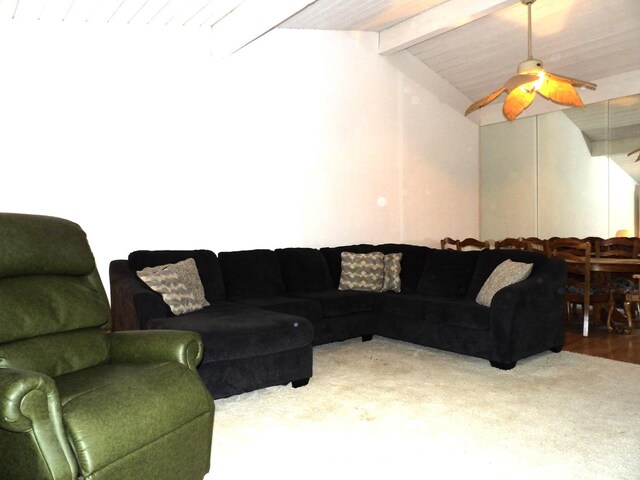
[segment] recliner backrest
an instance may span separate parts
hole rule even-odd
[[[109,359],[109,343],[105,333],[110,325],[110,312],[108,300],[96,269],[95,262],[84,232],[77,224],[60,218],[22,214],[0,213],[0,366],[38,371],[53,377],[105,362]]]

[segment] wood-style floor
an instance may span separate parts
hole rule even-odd
[[[565,327],[565,337],[564,350],[584,354],[612,359],[631,363],[640,364],[640,328],[634,328],[631,334],[626,335],[608,332],[606,326],[592,322],[589,328],[589,336],[585,338],[582,334],[582,323],[573,323]]]

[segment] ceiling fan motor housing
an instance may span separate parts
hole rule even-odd
[[[529,59],[522,62],[518,65],[517,73],[519,74],[534,73],[538,73],[543,67],[543,62],[538,59]]]

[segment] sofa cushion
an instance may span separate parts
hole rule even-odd
[[[402,253],[400,277],[401,281],[401,289],[402,293],[416,293],[417,286],[423,271],[427,252],[433,249],[428,247],[405,244],[395,244],[391,243],[375,246],[375,249],[385,254],[396,253]]]
[[[384,255],[380,252],[374,252],[363,254],[348,252],[341,252],[341,275],[338,290],[350,290],[380,292],[384,284]]]
[[[291,350],[311,345],[314,335],[313,327],[310,321],[304,318],[226,301],[220,301],[199,311],[183,315],[179,317],[151,319],[147,324],[149,328],[160,329],[175,329],[199,332],[205,345],[203,363],[220,360],[250,357]]]
[[[307,299],[318,301],[322,308],[322,313],[324,317],[333,317],[372,311],[374,303],[375,295],[369,292],[353,291],[342,291],[331,289],[330,290],[311,292],[296,294],[296,296]]]
[[[190,258],[176,263],[144,268],[136,273],[139,278],[153,290],[161,294],[165,302],[170,308],[173,314],[178,315],[198,310],[210,304],[205,298],[204,290],[194,260]]]
[[[533,264],[533,274],[537,268],[547,263],[550,259],[541,253],[512,249],[503,249],[501,250],[485,250],[478,252],[478,260],[476,263],[474,272],[467,291],[466,298],[470,300],[475,300],[480,290],[488,278],[498,265],[508,259],[516,262],[529,263]]]
[[[278,260],[274,251],[265,249],[225,252],[221,252],[218,256],[228,294],[228,299],[232,300],[266,296],[275,296],[285,294],[285,289]]]
[[[282,276],[286,291],[292,293],[327,290],[333,287],[327,263],[323,255],[318,249],[308,248],[286,248],[284,249],[276,249],[275,253],[280,265]]]
[[[340,280],[342,268],[342,262],[341,253],[345,251],[356,253],[368,253],[376,251],[374,246],[370,244],[359,244],[357,245],[335,247],[324,247],[320,249],[320,251],[326,260],[333,287],[337,288]]]
[[[490,308],[479,304],[472,300],[462,299],[455,299],[430,297],[426,299],[424,320],[430,323],[441,324],[479,330],[488,330],[490,325]]]
[[[417,292],[423,295],[431,297],[458,298],[464,298],[473,275],[479,252],[475,251],[460,252],[452,250],[444,250],[430,249],[426,255],[424,269],[417,287]]]
[[[176,263],[185,260],[189,258],[193,258],[197,267],[199,276],[203,286],[206,299],[212,303],[226,298],[226,292],[218,260],[215,254],[209,250],[139,250],[129,254],[128,258],[129,266],[134,273],[147,267]]]
[[[384,314],[390,314],[394,316],[409,318],[417,320],[423,320],[425,312],[425,306],[428,300],[425,296],[414,294],[405,294],[399,295],[391,293],[384,293],[377,299],[375,309]]]
[[[485,282],[476,298],[476,302],[485,306],[490,306],[492,299],[496,292],[505,287],[523,280],[529,276],[533,268],[533,264],[529,263],[514,262],[508,259],[497,266]]]
[[[322,308],[318,301],[286,296],[273,296],[269,297],[256,297],[249,299],[243,299],[241,303],[255,307],[293,315],[301,316],[313,321],[318,320],[322,317]]]
[[[401,292],[401,277],[400,279],[402,253],[391,253],[384,255],[383,263],[384,267],[384,273],[383,286],[381,291],[384,292],[392,291],[397,293]]]

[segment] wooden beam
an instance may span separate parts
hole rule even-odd
[[[277,26],[293,15],[317,0],[273,0],[267,2],[263,0],[246,0],[236,8],[211,27],[213,56],[224,57],[231,55]]]
[[[380,32],[379,41],[379,53],[383,55],[389,55],[408,48],[421,42],[508,7],[520,3],[520,0],[449,0],[402,22]]]

